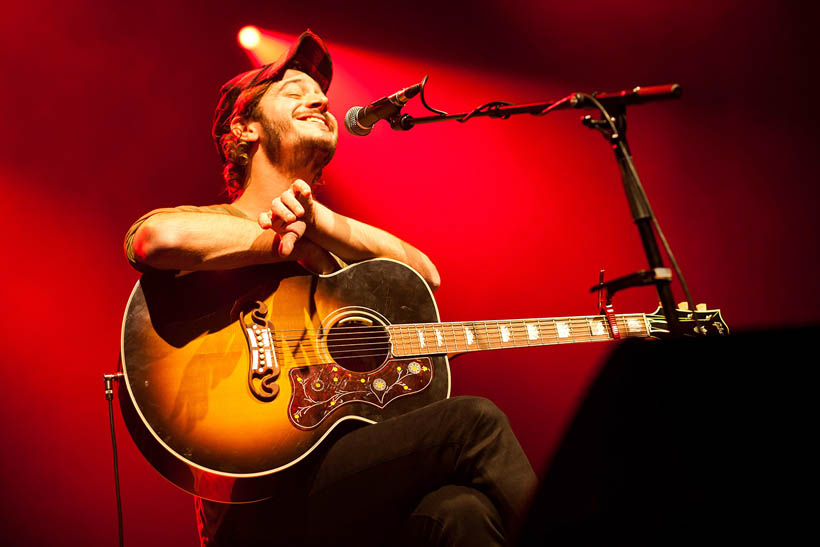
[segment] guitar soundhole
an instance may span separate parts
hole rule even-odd
[[[388,332],[384,326],[354,319],[349,319],[330,327],[326,338],[328,351],[336,363],[349,370],[357,372],[365,372],[373,370],[382,365],[388,357],[390,348]]]

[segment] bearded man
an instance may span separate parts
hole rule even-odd
[[[229,504],[196,498],[202,545],[502,545],[508,542],[522,518],[535,485],[535,476],[503,413],[484,398],[458,397],[439,401],[382,422],[364,426],[335,428],[307,457],[282,473],[282,481],[264,502]],[[328,110],[327,92],[332,74],[331,60],[323,41],[307,30],[277,62],[234,77],[222,87],[212,133],[225,166],[223,173],[232,203],[201,207],[185,206],[152,211],[138,220],[126,235],[125,250],[131,264],[142,272],[170,271],[235,270],[258,265],[297,262],[316,274],[329,274],[356,262],[374,258],[390,258],[412,267],[434,291],[441,283],[435,266],[425,254],[392,234],[332,211],[314,198],[313,188],[336,150],[339,124]]]

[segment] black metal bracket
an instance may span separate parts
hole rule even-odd
[[[671,269],[663,267],[659,267],[651,270],[642,270],[607,281],[603,281],[603,270],[600,283],[590,288],[590,292],[602,291],[606,291],[606,305],[611,305],[612,298],[616,292],[631,287],[651,285],[661,282],[669,282],[672,278],[672,273]]]

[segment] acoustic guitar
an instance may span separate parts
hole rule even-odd
[[[663,313],[614,315],[442,323],[432,293],[423,278],[407,265],[388,259],[373,259],[347,267],[330,275],[313,275],[294,262],[215,272],[155,272],[142,275],[127,303],[122,332],[122,367],[124,375],[119,398],[128,430],[145,457],[163,476],[185,491],[215,501],[237,503],[270,498],[280,474],[307,456],[342,421],[378,422],[450,396],[449,356],[475,351],[658,336],[667,332]],[[697,318],[701,334],[725,334],[729,331],[718,310],[677,311],[684,324]]]

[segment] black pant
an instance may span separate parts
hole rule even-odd
[[[322,545],[392,546],[397,545],[502,545],[509,541],[523,517],[537,481],[531,467],[511,429],[505,415],[489,400],[473,397],[459,397],[441,401],[388,421],[343,432],[324,441],[319,451],[293,469],[286,492],[278,491],[276,497],[254,504],[227,505],[203,501],[200,507],[202,536],[211,540],[207,545]]]

